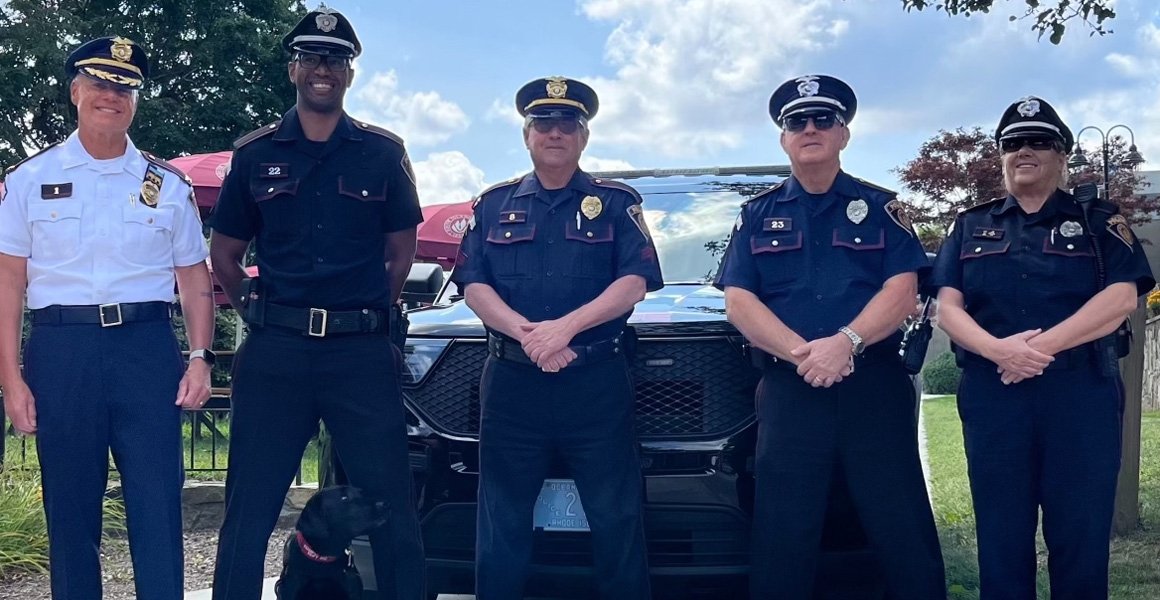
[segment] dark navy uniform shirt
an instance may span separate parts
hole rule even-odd
[[[387,131],[343,116],[327,143],[306,140],[295,108],[290,110],[281,120],[236,141],[231,167],[209,222],[218,233],[241,240],[255,239],[257,263],[268,301],[289,306],[334,309],[388,308],[392,297],[385,262],[385,234],[414,227],[423,220],[410,165],[401,139]]]
[[[1113,205],[1100,203],[1108,212],[1092,209],[1093,230],[1089,231],[1082,209],[1073,196],[1058,190],[1038,212],[1027,215],[1012,196],[984,203],[959,214],[936,259],[930,283],[933,288],[948,286],[963,292],[965,309],[982,328],[995,337],[1003,338],[1026,330],[1051,328],[1072,315],[1098,291],[1095,258],[1090,233],[1094,233],[1106,267],[1106,285],[1121,282],[1132,282],[1140,295],[1147,293],[1155,283],[1142,248],[1125,224],[1117,224],[1122,217],[1112,216]]]
[[[808,194],[793,176],[744,204],[714,283],[717,288],[738,287],[754,293],[784,324],[807,341],[834,335],[841,326],[848,325],[881,289],[886,280],[898,274],[925,270],[929,262],[899,204],[892,204],[896,194],[840,172],[827,194]]]
[[[470,283],[484,283],[492,286],[507,305],[533,323],[561,317],[598,297],[614,280],[631,274],[644,277],[649,292],[662,287],[662,277],[655,249],[641,215],[641,198],[632,188],[619,182],[595,179],[578,169],[566,187],[558,191],[545,191],[534,173],[489,189],[480,196],[475,206],[472,226],[463,239],[452,278],[462,291]],[[578,334],[573,342],[586,343],[613,337],[624,328],[628,313]],[[587,202],[589,215],[598,200],[600,210],[590,219],[582,207]]]

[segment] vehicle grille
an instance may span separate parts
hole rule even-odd
[[[725,337],[681,339],[644,339],[639,342],[631,371],[635,387],[637,432],[640,439],[719,439],[739,429],[753,420],[754,392],[759,376],[737,348]],[[407,390],[413,405],[434,429],[454,435],[477,436],[479,428],[479,388],[480,372],[488,351],[484,343],[455,342],[419,387]]]

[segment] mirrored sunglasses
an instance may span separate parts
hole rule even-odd
[[[533,127],[538,133],[545,134],[549,133],[554,128],[558,128],[561,133],[565,135],[572,135],[582,127],[578,118],[563,118],[550,117],[546,118],[536,118],[532,119],[531,123]]]
[[[787,131],[796,133],[803,131],[812,119],[816,130],[828,130],[832,128],[837,124],[844,124],[844,122],[837,113],[827,111],[788,116],[783,119],[783,128]]]
[[[304,69],[316,69],[324,60],[328,70],[335,72],[341,72],[346,71],[349,66],[349,60],[347,57],[335,56],[324,56],[316,54],[306,53],[298,53],[295,59]]]
[[[1010,153],[1019,151],[1025,145],[1036,151],[1044,151],[1049,150],[1062,151],[1062,145],[1058,140],[1048,137],[1017,137],[1013,138],[1003,139],[999,142],[1000,148],[1003,153]]]

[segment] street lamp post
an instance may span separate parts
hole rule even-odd
[[[1122,165],[1131,169],[1145,161],[1134,142],[1134,133],[1127,125],[1117,124],[1110,127],[1107,132],[1095,126],[1086,126],[1079,130],[1075,137],[1076,141],[1076,150],[1068,162],[1067,166],[1073,168],[1090,166],[1091,162],[1083,152],[1078,140],[1085,131],[1093,130],[1101,135],[1102,167],[1103,172],[1102,187],[1102,200],[1109,201],[1110,195],[1110,148],[1109,141],[1111,133],[1119,128],[1126,130],[1130,137],[1129,151],[1122,161]]]

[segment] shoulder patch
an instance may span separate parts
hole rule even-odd
[[[913,225],[910,212],[910,207],[897,199],[893,199],[884,206],[884,208],[890,219],[909,235],[913,237],[918,237]]]
[[[771,194],[772,193],[778,190],[784,185],[787,180],[783,180],[743,201],[742,206]]]
[[[62,142],[57,142],[50,145],[9,167],[4,170],[4,174],[6,175],[14,171],[22,165],[57,146]]]
[[[646,241],[651,241],[651,234],[646,222],[642,207],[640,203],[635,203],[626,208],[626,210],[630,218],[644,237]]]
[[[357,129],[373,133],[389,139],[401,145],[405,145],[403,139],[396,134],[388,130],[366,122],[353,119],[351,121]]]
[[[1108,219],[1106,223],[1106,229],[1111,235],[1125,244],[1134,252],[1134,245],[1135,239],[1130,227],[1123,215],[1115,214]]]
[[[254,141],[266,136],[274,133],[278,128],[281,123],[280,119],[244,135],[233,142],[233,148],[236,150]]]
[[[182,171],[173,165],[162,159],[148,152],[141,151],[142,156],[150,163],[155,165],[176,175],[188,185],[192,186],[193,184],[191,179]]]
[[[600,178],[592,178],[590,182],[598,187],[621,190],[630,194],[633,198],[635,204],[639,204],[643,203],[643,199],[636,189],[622,182],[615,180]],[[646,238],[650,236],[646,232]]]
[[[896,191],[883,187],[879,185],[857,177],[851,177],[859,184],[874,190],[884,193],[892,195],[897,195]]]

